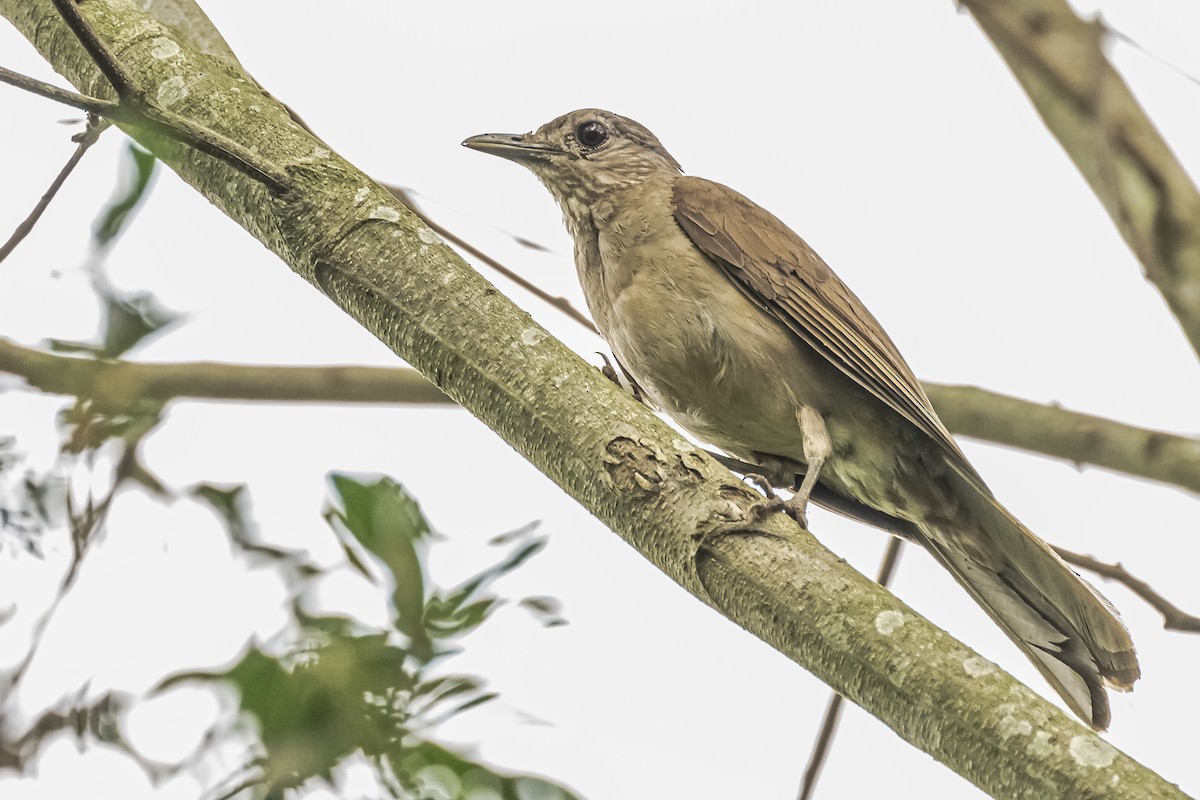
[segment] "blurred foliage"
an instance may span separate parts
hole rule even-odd
[[[435,585],[429,574],[429,552],[437,540],[415,500],[392,478],[360,479],[344,474],[331,475],[332,499],[323,514],[345,553],[348,566],[389,593],[389,624],[374,630],[346,617],[307,611],[314,589],[327,572],[301,554],[262,543],[250,518],[245,487],[193,486],[189,496],[211,508],[222,522],[239,558],[275,569],[289,587],[294,632],[279,652],[253,647],[234,665],[220,673],[181,673],[162,682],[158,692],[183,684],[229,685],[237,689],[238,707],[206,735],[204,748],[210,752],[229,740],[252,738],[251,757],[211,798],[276,799],[300,797],[321,786],[337,790],[339,770],[348,764],[365,763],[371,767],[381,796],[412,800],[572,800],[578,796],[558,784],[536,776],[507,773],[436,742],[431,736],[443,721],[496,699],[480,677],[447,671],[446,664],[459,650],[458,640],[483,624],[503,600],[490,588],[496,580],[514,570],[545,545],[531,525],[493,539],[489,544],[508,548],[496,563],[448,590]],[[157,782],[205,762],[205,752],[197,752],[180,764],[166,765],[145,759],[124,736],[121,721],[139,699],[122,693],[95,694],[84,688],[39,716],[19,734],[0,725],[0,768],[24,769],[43,741],[63,731],[72,732],[82,746],[100,743],[128,754]],[[556,601],[546,598],[525,598],[518,605],[537,609],[547,626],[559,624]],[[6,681],[8,689],[0,694],[0,718],[36,649],[36,640],[28,656]],[[0,442],[0,468],[18,464],[9,444]],[[89,541],[102,524],[103,511],[96,514]],[[106,512],[110,498],[99,502]]]
[[[84,354],[97,358],[115,359],[127,353],[145,340],[163,331],[179,320],[180,316],[161,305],[154,296],[147,293],[122,293],[114,290],[101,278],[94,278],[95,289],[102,304],[102,319],[99,340],[88,342],[54,339],[48,340],[53,351]]]
[[[41,556],[40,541],[42,532],[51,522],[51,485],[49,481],[36,475],[32,471],[23,469],[23,455],[17,450],[15,436],[0,436],[0,548],[15,543],[31,555]],[[0,613],[0,625],[4,620],[4,615]]]
[[[110,284],[103,270],[104,258],[110,245],[125,231],[134,213],[148,198],[157,162],[152,154],[130,141],[126,147],[121,181],[112,198],[101,211],[94,225],[93,240],[95,247],[89,267],[92,287],[101,303],[101,329],[97,341],[84,342],[50,339],[51,350],[87,354],[97,358],[118,358],[153,336],[164,331],[181,319],[180,315],[164,307],[152,293],[119,291]]]
[[[239,691],[242,712],[256,721],[262,754],[247,771],[253,778],[253,797],[273,798],[315,779],[334,786],[336,769],[351,756],[362,756],[372,767],[381,790],[395,798],[467,798],[515,800],[530,798],[575,798],[573,793],[542,778],[506,774],[428,740],[429,731],[446,719],[495,699],[479,677],[430,671],[431,665],[456,653],[452,642],[480,626],[501,600],[489,590],[491,583],[519,566],[545,544],[527,528],[513,541],[512,551],[499,562],[446,592],[431,583],[427,558],[433,535],[416,502],[393,480],[383,477],[368,481],[343,474],[331,475],[333,499],[324,514],[353,568],[368,579],[390,588],[391,610],[388,628],[364,631],[358,623],[341,617],[312,615],[304,610],[304,596],[320,573],[282,552],[256,549],[262,556],[286,561],[296,599],[293,609],[300,631],[295,644],[280,655],[253,649],[225,673],[173,677],[165,686],[199,678],[232,683]],[[196,491],[220,513],[235,541],[246,542],[248,527],[239,510],[240,489],[227,492],[203,486]]]
[[[98,246],[106,246],[119,236],[128,220],[147,196],[158,160],[149,152],[129,140],[126,151],[128,158],[123,187],[119,187],[113,199],[104,209],[94,228],[94,238]]]

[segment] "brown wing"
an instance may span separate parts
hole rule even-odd
[[[822,260],[800,237],[775,217],[740,194],[720,184],[693,177],[680,177],[674,185],[675,218],[683,230],[749,297],[782,322],[832,364],[943,447],[958,467],[983,484],[935,413],[921,386],[889,337],[857,297],[840,280]]]

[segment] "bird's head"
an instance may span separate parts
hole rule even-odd
[[[566,212],[577,204],[589,206],[606,193],[635,185],[660,172],[678,176],[681,167],[650,131],[635,121],[600,109],[584,109],[571,112],[547,123],[529,134],[484,134],[465,139],[463,146],[500,156],[526,166],[546,185]]]

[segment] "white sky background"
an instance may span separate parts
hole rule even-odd
[[[520,167],[458,146],[475,132],[523,132],[575,107],[601,106],[646,123],[691,173],[728,183],[783,218],[815,247],[877,315],[922,378],[974,384],[1157,428],[1195,433],[1200,380],[1195,356],[1095,199],[974,22],[949,3],[742,3],[737,6],[672,3],[344,3],[208,0],[203,5],[251,73],[341,153],[377,179],[416,188],[431,214],[550,291],[581,301],[559,212],[545,190]],[[510,605],[473,637],[453,667],[485,675],[503,699],[444,728],[497,765],[554,776],[590,797],[793,797],[829,692],[808,673],[686,595],[462,410],[179,403],[145,446],[146,463],[171,485],[248,482],[264,537],[283,546],[311,547],[326,564],[337,558],[319,515],[329,469],[388,473],[409,487],[448,542],[434,549],[435,571],[448,584],[498,555],[484,541],[535,518],[551,546],[499,586],[507,596],[556,595],[570,626],[547,630]],[[116,506],[105,543],[87,560],[77,591],[54,622],[21,704],[31,712],[81,683],[141,691],[172,670],[228,663],[251,634],[277,630],[281,589],[263,574],[230,567],[223,533],[211,515],[185,502],[164,506],[134,494]],[[137,352],[143,359],[395,365],[392,354],[169,172],[108,261],[119,287],[150,290],[189,321]],[[1180,492],[968,441],[965,449],[1001,499],[1036,532],[1058,544],[1125,564],[1181,605],[1196,612],[1197,500]],[[93,217],[112,191],[122,138],[111,131],[89,155],[32,235],[0,269],[0,334],[24,343],[91,336],[97,320],[83,271]],[[1102,585],[1135,634],[1145,673],[1134,694],[1115,697],[1111,742],[1191,793],[1200,792],[1195,727],[1200,638],[1162,632],[1160,617],[1122,588]],[[979,792],[857,708],[848,708],[818,796],[973,797]],[[0,236],[22,219],[70,153],[71,110],[0,87]],[[1052,691],[971,600],[924,554],[908,548],[893,587],[898,596],[1048,697]],[[6,799],[75,796],[192,798],[197,787],[182,780],[155,789],[114,755],[77,753],[65,738],[46,750],[37,780],[0,780]],[[1192,175],[1200,174],[1200,88],[1137,50],[1116,45],[1113,57]],[[1126,2],[1080,4],[1192,75],[1200,74],[1200,8],[1188,2]],[[160,758],[180,758],[213,714],[177,698],[129,722]],[[0,427],[44,466],[53,455],[51,415],[61,399],[0,394]],[[873,574],[886,539],[875,531],[814,510],[810,521],[816,536],[862,571]],[[0,553],[0,591],[31,610],[64,562],[61,548],[44,564]],[[600,345],[556,312],[498,279],[498,285],[590,360]],[[0,25],[0,64],[61,83],[20,35]],[[0,632],[0,661],[14,660],[22,617]],[[549,245],[550,254],[520,248],[505,231]]]

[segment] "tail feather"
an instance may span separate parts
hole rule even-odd
[[[1127,691],[1141,674],[1131,638],[1110,604],[1098,591],[1075,573],[1046,543],[1034,535],[995,500],[988,490],[966,476],[961,477],[956,493],[972,522],[969,530],[961,530],[962,523],[919,523],[923,543],[1023,651],[1073,711],[1099,730],[1105,729],[1111,719],[1105,685]]]

